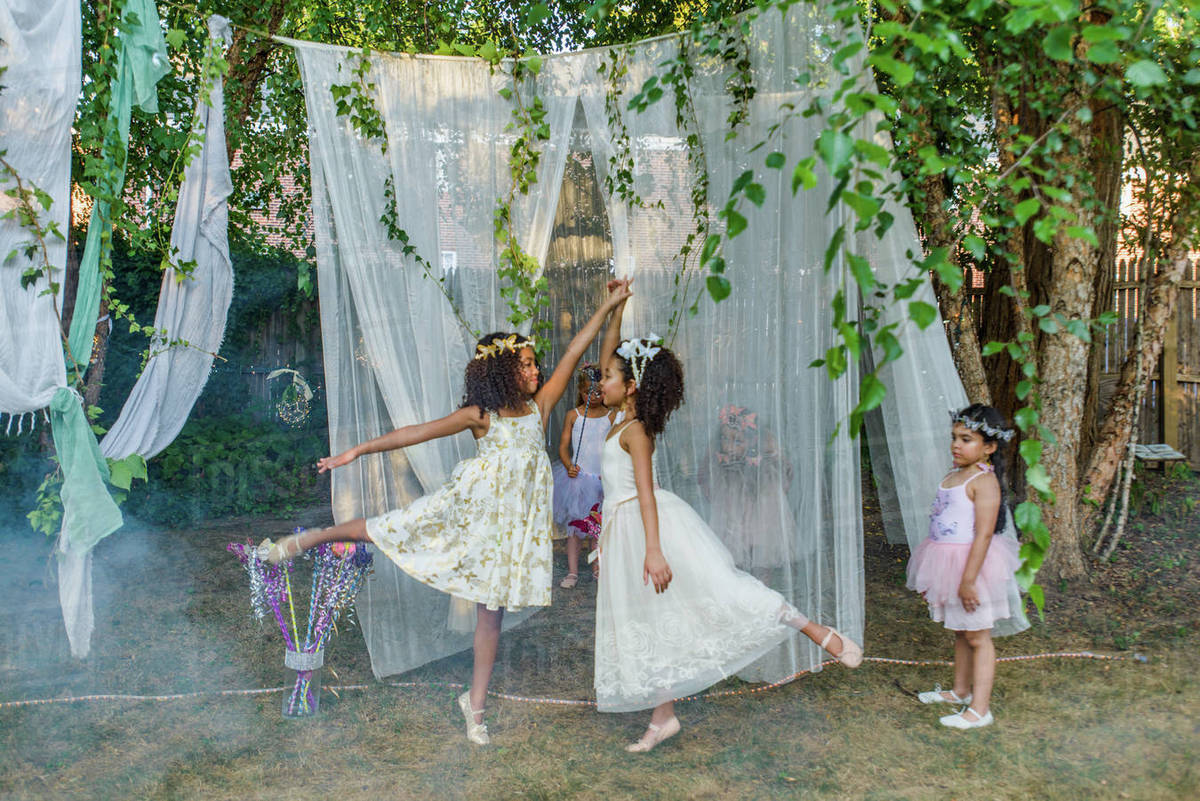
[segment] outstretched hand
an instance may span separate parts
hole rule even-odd
[[[319,459],[317,463],[318,472],[319,474],[347,464],[353,461],[357,457],[353,450],[348,450],[335,456],[329,456]]]
[[[643,580],[645,584],[653,583],[656,593],[661,593],[666,590],[673,577],[669,566],[662,552],[658,550],[651,550],[645,555]]]

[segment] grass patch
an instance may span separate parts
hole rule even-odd
[[[1089,583],[1048,588],[1047,617],[1026,634],[997,641],[1000,656],[1071,650],[1144,654],[1147,662],[1055,659],[1001,663],[997,673],[994,727],[974,732],[945,731],[936,723],[941,710],[921,706],[902,691],[949,684],[950,668],[868,663],[855,672],[835,667],[762,694],[680,704],[683,733],[654,753],[631,759],[621,747],[640,733],[646,714],[601,715],[592,710],[491,699],[487,716],[495,747],[479,750],[464,740],[453,687],[433,685],[469,679],[469,653],[441,660],[402,677],[430,685],[399,689],[374,681],[360,631],[345,628],[327,652],[326,682],[369,685],[368,690],[323,695],[319,719],[300,722],[282,720],[279,693],[150,702],[108,701],[0,708],[0,799],[378,799],[478,798],[519,799],[1183,799],[1196,797],[1200,735],[1200,650],[1197,513],[1175,494],[1196,495],[1196,484],[1153,477],[1167,499],[1154,514],[1146,507],[1115,561],[1093,565]],[[92,656],[80,663],[67,653],[44,540],[32,534],[6,534],[10,568],[0,579],[4,594],[0,701],[101,693],[152,694],[280,686],[284,681],[279,635],[249,619],[244,573],[222,546],[229,541],[289,528],[296,522],[243,518],[175,532],[133,525],[98,546],[95,559],[97,625]],[[590,610],[596,587],[587,577],[574,592],[556,591],[555,606],[505,636],[495,690],[586,698],[591,682]],[[919,660],[951,658],[951,640],[901,582],[908,550],[886,545],[876,521],[869,521],[865,545],[867,580],[867,655]]]

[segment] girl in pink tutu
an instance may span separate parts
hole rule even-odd
[[[594,526],[591,516],[594,508],[598,517],[603,494],[600,477],[600,456],[603,443],[615,417],[603,404],[600,389],[600,370],[595,364],[586,363],[578,370],[576,406],[566,414],[559,444],[559,462],[553,466],[553,519],[567,534],[568,572],[558,586],[568,589],[576,587],[579,577],[579,560],[582,541]],[[598,576],[599,562],[593,560],[593,577]]]
[[[963,705],[960,712],[939,718],[942,725],[965,730],[989,725],[994,721],[989,702],[996,668],[992,634],[1014,633],[1027,627],[1014,574],[1020,562],[1016,537],[1006,525],[1009,516],[1004,505],[1002,450],[1015,433],[996,409],[976,403],[952,415],[952,454],[954,469],[941,481],[932,507],[929,536],[914,550],[908,566],[908,587],[922,593],[929,606],[931,618],[956,633],[954,687],[948,692],[939,689],[918,695],[922,703],[946,703]]]

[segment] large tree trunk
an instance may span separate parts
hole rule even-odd
[[[1123,152],[1124,118],[1115,108],[1098,108],[1093,103],[1092,139],[1095,145],[1092,162],[1093,187],[1096,202],[1103,212],[1095,231],[1098,240],[1101,257],[1093,291],[1095,302],[1094,316],[1113,309],[1113,289],[1115,281],[1117,242],[1120,229],[1120,204]],[[1081,472],[1085,470],[1100,439],[1100,379],[1103,371],[1104,341],[1100,336],[1093,341],[1088,361],[1087,390],[1082,427],[1079,462]]]

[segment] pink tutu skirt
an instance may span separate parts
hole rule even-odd
[[[980,603],[975,611],[967,613],[958,596],[959,585],[972,543],[956,543],[938,542],[927,538],[914,550],[907,567],[907,588],[920,592],[928,603],[931,617],[934,621],[943,623],[946,629],[958,631],[975,631],[992,629],[996,622],[1023,615],[1014,574],[1020,563],[1019,546],[1014,538],[994,535],[975,583]]]

